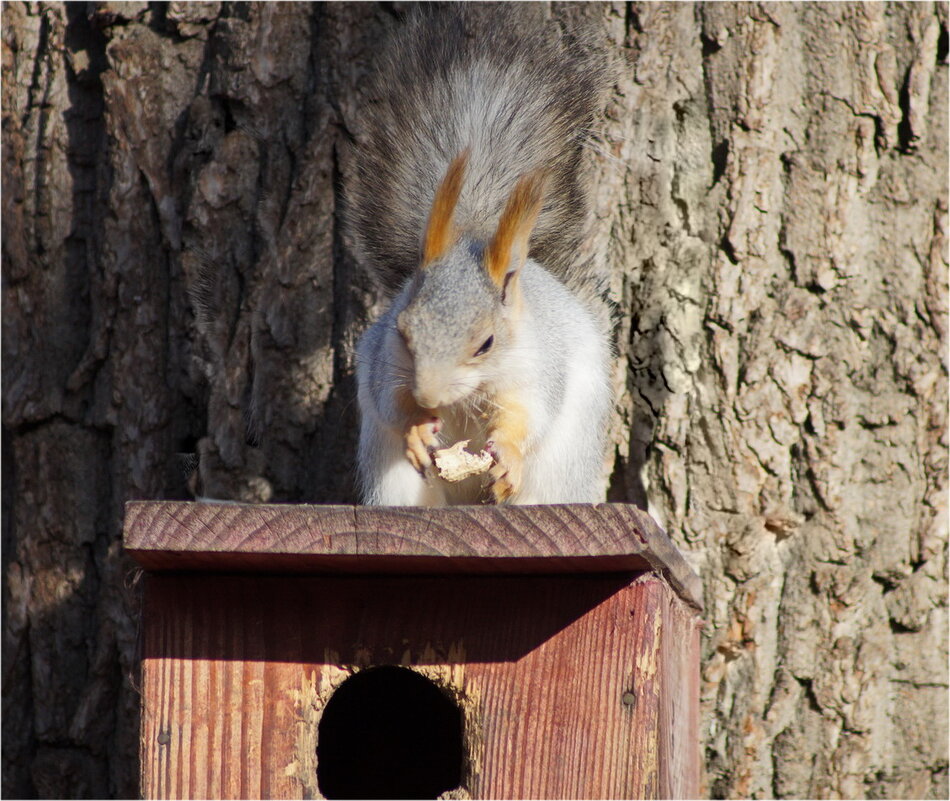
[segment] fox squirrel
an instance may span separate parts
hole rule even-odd
[[[363,334],[357,349],[358,398],[361,416],[358,464],[363,501],[368,504],[433,506],[483,502],[522,504],[601,501],[607,424],[611,406],[608,327],[591,274],[576,262],[588,203],[581,172],[582,147],[609,83],[603,55],[575,37],[564,35],[530,3],[507,8],[463,5],[415,13],[382,59],[357,156],[356,177],[347,189],[347,222],[362,259],[395,296],[385,314]],[[492,456],[487,474],[451,483],[437,476],[432,455],[442,445],[469,440]]]

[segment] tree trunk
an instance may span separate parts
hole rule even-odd
[[[614,470],[608,497],[647,505],[703,576],[707,604],[703,672],[706,790],[714,797],[947,797],[947,4],[552,4],[554,20],[584,17],[599,27],[619,66],[604,133],[591,146],[596,192],[591,250],[604,261],[618,309]],[[133,796],[138,787],[137,575],[119,548],[123,503],[132,498],[187,498],[193,493],[250,501],[352,502],[356,421],[352,350],[380,303],[341,227],[340,188],[353,170],[348,141],[362,137],[360,109],[372,54],[400,21],[404,5],[207,3],[8,3],[3,5],[3,795],[10,797]]]

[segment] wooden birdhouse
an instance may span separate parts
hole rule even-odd
[[[696,797],[699,789],[699,581],[662,531],[641,510],[621,504],[514,507],[389,508],[132,502],[126,511],[125,548],[146,571],[143,607],[141,789],[146,798],[628,798]]]

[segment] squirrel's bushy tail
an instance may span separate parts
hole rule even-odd
[[[605,56],[588,42],[589,33],[565,34],[548,18],[542,4],[518,3],[502,6],[469,3],[416,10],[377,64],[357,157],[357,173],[347,192],[347,221],[364,260],[387,290],[394,291],[419,264],[421,237],[435,192],[451,160],[467,147],[470,152],[464,185],[454,214],[459,231],[486,240],[491,237],[510,192],[521,175],[541,167],[549,171],[548,191],[531,240],[531,256],[571,286],[580,278],[572,271],[586,220],[587,192],[581,169],[583,143],[603,102],[608,76]]]

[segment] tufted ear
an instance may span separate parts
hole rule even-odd
[[[453,225],[453,217],[463,183],[465,171],[470,152],[467,148],[451,162],[441,183],[436,191],[426,228],[423,244],[422,266],[425,267],[445,255],[455,242],[457,233]]]
[[[512,280],[524,264],[527,257],[530,237],[542,205],[547,183],[548,174],[546,170],[536,170],[521,177],[509,197],[493,238],[485,252],[485,267],[491,279],[504,293]]]

